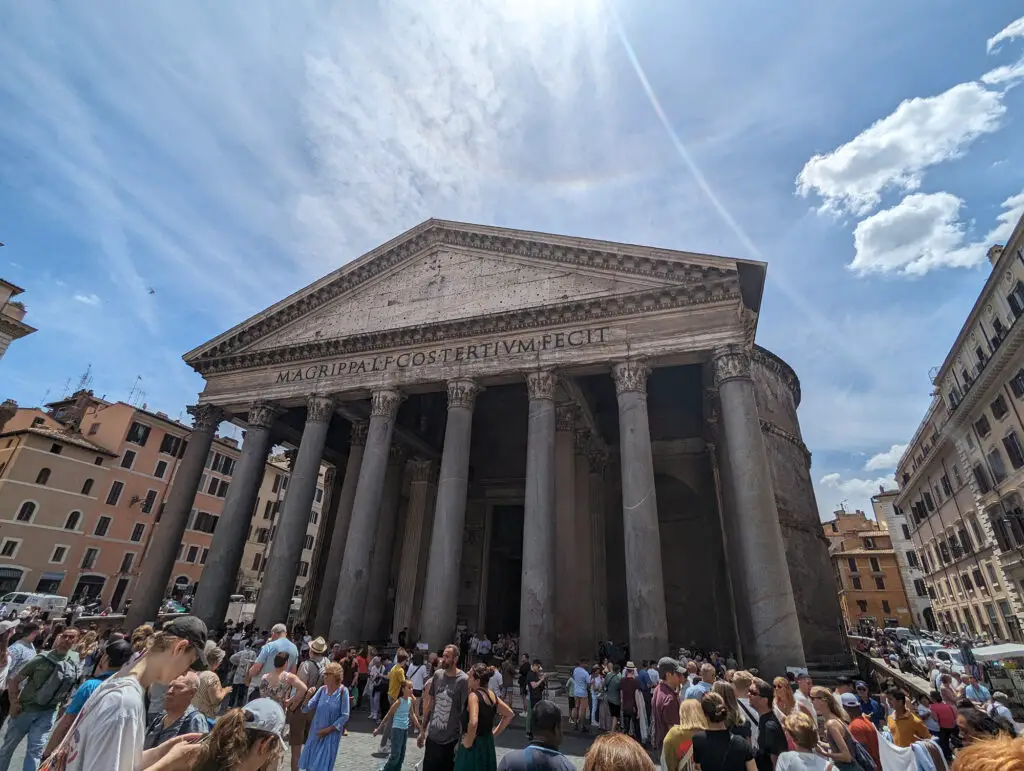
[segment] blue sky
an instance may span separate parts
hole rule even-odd
[[[203,384],[180,360],[182,353],[368,249],[431,216],[767,260],[770,275],[757,339],[794,365],[803,383],[802,423],[822,512],[844,500],[863,508],[880,480],[885,481],[929,403],[928,369],[940,363],[986,276],[985,248],[1006,235],[1024,207],[1024,88],[1024,21],[1019,3],[906,0],[900,3],[732,2],[421,0],[354,3],[175,2],[137,8],[118,3],[50,3],[39,0],[6,9],[0,65],[0,275],[26,288],[27,320],[41,331],[14,345],[0,364],[0,394],[27,406],[57,396],[91,364],[95,392],[126,399],[138,376],[148,406],[177,416]]]

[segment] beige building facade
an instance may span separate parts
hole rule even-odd
[[[884,523],[887,529],[903,584],[912,619],[910,626],[920,629],[938,630],[928,593],[926,577],[911,536],[910,526],[903,511],[894,505],[894,501],[898,494],[897,490],[886,490],[882,488],[871,500],[876,521]]]
[[[936,396],[898,466],[896,476],[900,489],[892,504],[906,516],[939,628],[946,632],[999,640],[1023,641],[1024,510],[1021,497],[1024,480],[1024,334],[1024,219],[1020,220],[1005,247],[990,248],[991,273],[942,365],[932,374]]]

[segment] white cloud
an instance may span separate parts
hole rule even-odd
[[[897,205],[877,213],[859,222],[854,231],[855,257],[848,267],[859,274],[890,273],[918,276],[940,267],[972,267],[985,261],[988,247],[996,243],[1005,243],[1017,221],[1024,213],[1024,192],[1006,199],[1002,204],[1003,210],[997,218],[998,224],[978,241],[968,242],[965,227],[959,216],[963,200],[947,192],[929,194],[916,193],[907,196]]]
[[[843,479],[840,473],[831,473],[822,477],[819,481],[820,486],[835,491],[845,498],[852,499],[855,506],[869,512],[871,510],[865,507],[870,505],[869,498],[879,492],[880,486],[890,490],[896,485],[892,476],[884,476],[873,479],[853,478]]]
[[[100,304],[101,300],[95,293],[85,294],[77,293],[73,295],[73,299],[81,303],[92,306],[96,306]]]
[[[989,85],[1011,85],[1024,78],[1024,57],[1014,64],[1000,66],[982,75],[981,81]]]
[[[988,53],[992,53],[999,44],[1005,41],[1024,37],[1024,17],[1021,17],[1009,24],[994,36],[988,39],[986,49]]]
[[[864,466],[864,470],[869,471],[875,471],[889,469],[894,469],[899,460],[906,450],[908,445],[904,444],[893,444],[888,451],[876,454],[871,457]]]
[[[904,100],[890,116],[881,119],[850,141],[828,153],[811,157],[796,179],[798,193],[805,197],[814,192],[823,199],[822,210],[865,215],[879,204],[882,192],[888,189],[915,190],[921,184],[922,173],[926,168],[960,156],[971,142],[981,135],[996,131],[1006,110],[1000,92],[990,91],[974,81],[959,84],[936,96]]]

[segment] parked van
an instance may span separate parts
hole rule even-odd
[[[39,607],[44,613],[48,613],[51,618],[62,615],[66,612],[68,601],[65,597],[47,594],[20,592],[11,592],[0,598],[0,608],[3,612],[3,617],[8,620],[17,618],[22,610]]]

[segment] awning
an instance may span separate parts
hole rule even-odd
[[[1002,644],[973,648],[972,651],[974,656],[977,661],[991,661],[1009,658],[1024,658],[1024,645],[1013,643],[1006,643]]]

